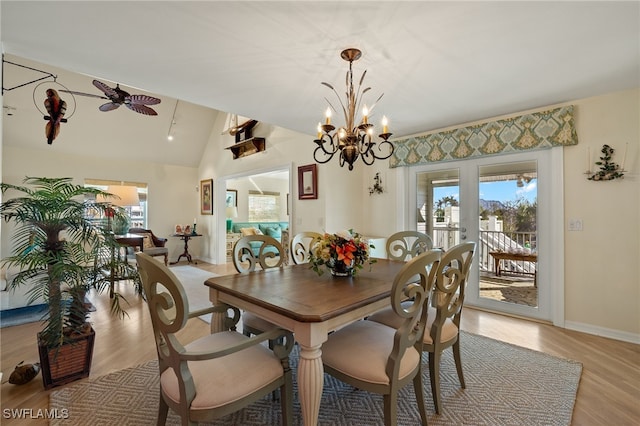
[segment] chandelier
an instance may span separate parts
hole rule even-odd
[[[346,76],[346,106],[340,98],[337,92],[331,84],[325,82],[321,83],[330,88],[337,96],[344,115],[345,125],[336,129],[331,123],[331,111],[337,111],[327,99],[329,106],[326,111],[325,125],[318,122],[317,137],[314,141],[317,145],[314,151],[314,160],[319,163],[326,163],[332,159],[335,154],[339,152],[339,163],[341,167],[347,162],[349,170],[353,170],[353,164],[360,156],[366,165],[372,165],[376,159],[387,159],[393,154],[394,146],[388,139],[392,134],[388,132],[388,121],[384,115],[382,119],[382,133],[377,136],[383,141],[376,143],[373,139],[374,125],[369,122],[369,115],[383,95],[379,97],[371,107],[363,106],[361,119],[358,123],[355,116],[364,95],[371,87],[361,88],[366,73],[365,69],[360,79],[357,90],[354,90],[353,79],[352,63],[361,57],[361,50],[351,48],[341,51],[341,57],[349,63],[349,70]],[[387,148],[382,147],[387,144]]]

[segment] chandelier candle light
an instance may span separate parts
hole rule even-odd
[[[344,114],[345,126],[337,128],[331,124],[332,109],[336,110],[327,99],[329,106],[326,111],[325,124],[318,123],[318,130],[317,139],[313,141],[318,145],[314,151],[314,158],[316,162],[323,164],[331,160],[335,154],[339,152],[340,167],[347,163],[349,170],[353,170],[353,164],[359,156],[366,165],[372,165],[376,159],[387,159],[393,154],[394,146],[388,139],[393,134],[388,131],[388,122],[386,116],[382,117],[382,133],[378,135],[382,140],[378,145],[373,141],[374,127],[369,121],[369,115],[383,95],[381,95],[369,109],[365,104],[362,109],[362,118],[359,124],[356,124],[356,114],[364,94],[372,88],[369,87],[362,89],[362,84],[367,70],[362,73],[356,92],[353,85],[353,79],[352,62],[361,58],[361,50],[350,48],[341,52],[341,57],[349,63],[349,70],[346,76],[346,106],[343,102],[334,87],[328,83],[322,81],[322,84],[332,89],[338,98]],[[388,153],[381,147],[388,144]]]

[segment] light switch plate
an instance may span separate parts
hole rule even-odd
[[[571,231],[582,231],[583,229],[583,223],[581,219],[569,219],[568,226],[568,230]]]

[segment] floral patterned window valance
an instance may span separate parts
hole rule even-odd
[[[559,146],[576,145],[578,141],[573,116],[573,105],[553,109],[475,125],[393,141],[395,149],[390,161],[390,168],[456,160],[491,155],[512,153],[520,151],[544,149]]]

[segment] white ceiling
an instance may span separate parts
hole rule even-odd
[[[338,57],[342,49],[355,46],[363,51],[363,58],[354,63],[355,81],[366,68],[365,85],[373,87],[365,101],[371,103],[384,92],[371,120],[376,122],[385,114],[396,137],[640,86],[640,2],[568,2],[458,2],[412,1],[404,2],[322,1],[274,2],[270,1],[200,2],[2,1],[0,6],[3,52],[84,75],[84,86],[71,89],[92,93],[91,78],[158,95],[164,100],[158,109],[160,114],[157,137],[166,136],[176,99],[222,111],[227,111],[312,135],[326,107],[325,97],[335,105],[335,95],[320,82],[330,82],[342,94],[347,63]],[[118,115],[145,124],[149,118],[121,108]],[[9,105],[14,92],[25,92],[33,109],[32,89],[17,89],[4,95],[4,105]],[[78,106],[96,111],[100,100],[86,98],[78,101]],[[182,162],[197,165],[206,140],[190,150],[201,150]],[[175,159],[183,155],[176,151],[170,153]],[[213,120],[215,112],[202,112]]]

